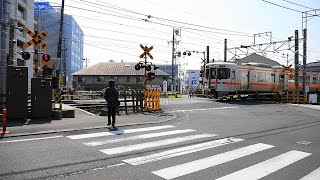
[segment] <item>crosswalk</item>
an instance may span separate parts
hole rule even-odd
[[[225,138],[219,138],[219,134],[209,133],[200,133],[193,129],[183,129],[170,125],[163,125],[150,127],[111,131],[109,132],[91,133],[67,136],[69,139],[81,142],[85,146],[96,148],[107,156],[122,154],[155,148],[161,148],[157,151],[148,151],[131,158],[123,159],[123,163],[139,168],[146,164],[159,162],[173,158],[185,159],[186,162],[169,163],[166,167],[161,166],[158,170],[155,165],[150,170],[150,174],[168,180],[182,177],[181,178],[204,171],[212,171],[222,165],[229,163],[231,164],[240,159],[254,159],[255,156],[260,156],[264,153],[272,151],[276,148],[274,145],[261,143],[247,144],[245,139],[233,137]],[[299,161],[311,156],[311,153],[299,151],[293,149],[263,160],[260,162],[255,162],[242,169],[237,169],[230,173],[215,178],[219,180],[232,180],[236,179],[255,180],[266,177],[282,169],[290,167],[291,164],[299,165]],[[320,167],[305,175],[300,180],[311,180],[320,179]],[[188,156],[198,157],[194,153],[200,153],[206,150],[209,152],[205,157],[200,157],[197,159],[188,160]],[[219,147],[228,147],[229,150],[224,152],[214,151]],[[181,142],[189,145],[178,146]],[[237,146],[230,146],[234,144]],[[172,148],[169,146],[175,146]]]

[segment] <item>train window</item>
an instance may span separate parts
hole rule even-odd
[[[266,82],[266,73],[260,72],[262,73],[257,73],[258,78],[258,82]]]
[[[317,77],[312,77],[312,84],[317,84]]]
[[[217,76],[218,74],[218,79],[229,79],[230,77],[230,69],[228,68],[218,68],[218,72]]]
[[[273,77],[271,73],[266,73],[265,78],[266,78],[266,82],[273,82]]]
[[[210,78],[211,79],[215,79],[216,77],[216,68],[210,68],[210,73],[211,71]]]

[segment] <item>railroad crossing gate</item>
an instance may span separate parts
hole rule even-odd
[[[147,46],[143,46],[141,43],[140,46],[144,51],[140,56],[140,58],[144,58],[148,56],[152,59],[153,59],[153,57],[150,53],[150,52],[153,48],[153,47],[152,45],[149,49]]]
[[[29,42],[24,43],[24,47],[26,48],[34,44],[35,45],[40,44],[46,51],[48,48],[48,46],[41,40],[46,36],[48,36],[48,32],[46,31],[38,35],[35,35],[29,28],[25,27],[24,30],[25,33],[29,34],[32,38]]]

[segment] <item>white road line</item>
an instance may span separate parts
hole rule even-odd
[[[320,178],[320,168],[319,168],[315,170],[309,174],[305,176],[301,179],[299,180],[319,180]]]
[[[240,177],[247,180],[257,180],[266,176],[276,171],[289,165],[306,157],[312,154],[309,153],[293,150],[275,157],[262,162],[244,169],[238,171],[223,177],[216,179],[219,180],[232,180],[236,179]]]
[[[145,149],[149,148],[162,146],[172,144],[188,141],[198,139],[217,136],[213,134],[196,134],[198,135],[194,135],[188,136],[175,138],[162,140],[145,143],[131,145],[113,148],[100,150],[102,152],[109,155],[116,154],[125,153],[123,152],[128,152]]]
[[[171,167],[155,171],[152,172],[152,173],[161,177],[168,180],[169,179],[177,178],[178,177],[189,174],[215,166],[224,163],[258,152],[271,148],[275,147],[274,146],[266,144],[265,144],[260,143],[248,146],[216,155],[202,159],[197,160]],[[238,176],[238,177],[234,179],[237,179],[242,176]]]
[[[183,112],[194,111],[198,111],[213,110],[227,109],[240,108],[236,106],[232,106],[230,107],[224,107],[214,108],[210,108],[196,109],[181,110],[169,111],[172,112]]]
[[[171,128],[175,127],[170,125],[167,125],[163,126],[157,126],[145,128],[130,129],[124,130],[118,130],[110,132],[104,132],[94,133],[84,134],[68,136],[67,137],[71,139],[81,139],[97,137],[107,136],[121,134],[125,134],[139,132],[143,132],[147,131],[158,130],[167,128]]]
[[[231,138],[227,138],[208,142],[204,143],[197,144],[180,148],[170,150],[150,155],[139,157],[124,160],[122,161],[132,165],[139,165],[147,163],[161,160],[188,154],[208,149],[225,145],[242,141],[245,139],[232,138],[231,136]]]
[[[43,140],[47,139],[60,138],[64,136],[58,135],[60,136],[55,136],[47,137],[37,138],[23,139],[16,140],[4,141],[0,141],[0,144],[7,143],[22,142],[28,141]]]
[[[155,133],[145,134],[131,137],[116,139],[109,140],[103,141],[99,141],[83,143],[84,145],[91,146],[97,146],[106,144],[110,143],[114,143],[128,141],[134,140],[145,139],[156,137],[166,136],[171,135],[184,133],[191,132],[193,132],[197,130],[190,129],[186,129],[184,130],[176,130],[163,132]]]

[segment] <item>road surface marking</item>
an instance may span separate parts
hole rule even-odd
[[[23,139],[16,140],[4,141],[0,141],[0,144],[6,143],[21,142],[29,141],[42,140],[48,139],[59,138],[64,137],[60,135],[59,136],[55,136],[47,137],[37,138]]]
[[[309,174],[305,176],[301,179],[299,180],[319,180],[320,178],[320,168],[319,168],[315,170]]]
[[[94,142],[82,143],[88,146],[97,146],[106,144],[110,143],[114,143],[128,141],[135,140],[146,139],[156,137],[166,136],[171,135],[184,133],[193,132],[197,130],[190,129],[186,129],[184,130],[176,130],[163,132],[155,133],[146,134],[130,137],[118,139],[115,139],[103,141],[98,141]]]
[[[155,171],[152,172],[152,173],[161,177],[168,180],[169,179],[177,178],[178,177],[196,172],[202,170],[230,161],[259,152],[268,149],[273,148],[274,146],[266,144],[259,143],[252,145],[248,146],[234,150],[219,154],[209,157],[197,160],[171,167]],[[237,179],[242,176],[238,176],[238,177],[234,179]]]
[[[165,151],[158,153],[140,157],[138,157],[124,160],[122,161],[132,165],[139,165],[151,162],[153,162],[161,160],[188,154],[208,149],[225,145],[242,141],[245,139],[241,139],[230,137],[231,138],[226,138],[218,140],[212,141],[184,147]]]
[[[213,137],[217,135],[213,134],[196,134],[198,135],[194,135],[188,136],[175,138],[162,140],[145,143],[131,145],[113,148],[100,150],[102,152],[109,155],[116,154],[118,154],[128,152],[139,150],[156,147],[183,142],[210,137]]]
[[[165,126],[159,126],[144,128],[131,129],[123,130],[118,130],[110,132],[105,132],[93,133],[85,134],[75,135],[67,136],[68,138],[73,139],[81,139],[97,137],[107,136],[120,134],[124,134],[139,132],[143,132],[147,131],[158,130],[168,128],[172,128],[175,126],[167,125]]]
[[[240,177],[247,180],[257,180],[262,178],[272,173],[289,165],[306,157],[312,154],[309,153],[293,150],[275,157],[262,162],[249,167],[238,171],[223,177],[216,179],[219,180],[232,180],[236,179]]]
[[[240,108],[236,106],[232,106],[230,107],[225,107],[213,108],[209,108],[197,109],[193,109],[181,110],[169,111],[172,112],[183,112],[194,111],[198,111],[213,110],[227,109]]]

